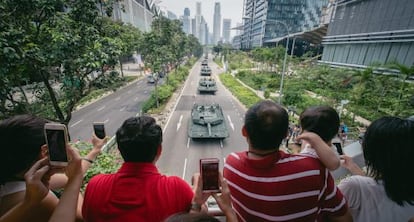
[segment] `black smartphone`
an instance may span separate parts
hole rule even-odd
[[[343,152],[341,143],[337,142],[334,142],[333,145],[335,145],[337,151],[339,155],[343,155],[344,153]]]
[[[203,183],[202,184],[202,188],[203,192],[218,192],[220,191],[219,180],[219,159],[215,158],[208,158],[206,159],[200,159],[200,175],[201,173]]]
[[[44,128],[46,140],[48,148],[49,162],[51,166],[58,167],[65,167],[68,163],[68,159],[66,150],[66,146],[68,143],[68,135],[66,126],[64,124],[52,123],[46,123]]]
[[[95,135],[99,138],[102,139],[104,139],[106,136],[104,123],[102,122],[95,122],[94,124],[93,122],[93,127]]]

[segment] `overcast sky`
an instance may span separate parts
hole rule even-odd
[[[196,10],[196,2],[198,1],[202,3],[202,14],[206,20],[208,24],[210,33],[213,31],[213,24],[214,6],[215,2],[220,2],[221,6],[221,14],[222,18],[229,18],[232,20],[231,23],[232,28],[235,27],[237,22],[241,22],[243,6],[243,0],[162,0],[159,4],[161,9],[165,9],[171,11],[176,14],[178,18],[183,14],[184,8],[189,7],[190,11],[191,18],[193,18],[195,14]],[[233,29],[231,35],[233,36],[235,35],[235,31]]]

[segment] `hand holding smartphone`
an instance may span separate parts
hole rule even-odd
[[[104,139],[106,136],[104,123],[102,122],[94,122],[93,125],[94,132],[96,136],[100,139]]]
[[[54,123],[46,123],[44,128],[46,140],[48,148],[49,162],[50,165],[56,167],[64,167],[68,165],[68,156],[66,150],[66,146],[68,143],[68,135],[66,126],[64,124]]]
[[[219,180],[219,159],[215,158],[208,158],[206,159],[200,159],[200,173],[202,177],[202,191],[205,192],[218,192],[220,191]]]

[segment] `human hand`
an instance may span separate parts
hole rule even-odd
[[[225,215],[231,214],[235,213],[234,212],[232,208],[230,191],[226,180],[225,180],[220,171],[220,178],[221,190],[221,194],[215,193],[212,194],[218,205]]]
[[[211,192],[203,192],[202,189],[202,178],[200,174],[201,173],[195,173],[192,178],[192,182],[194,186],[193,189],[194,193],[193,202],[194,203],[201,205],[203,205],[207,200],[211,194]]]
[[[365,174],[359,166],[355,163],[351,157],[345,155],[341,155],[340,157],[341,161],[341,166],[349,170],[352,174],[357,175],[365,175]]]
[[[102,139],[98,138],[93,132],[92,138],[93,150],[99,150],[99,152],[100,152],[102,148],[106,143],[108,139],[106,136],[104,139]]]
[[[83,178],[81,158],[78,150],[74,149],[68,145],[67,144],[66,150],[68,154],[70,160],[68,163],[68,164],[65,169],[65,174],[67,175],[68,179],[69,182],[75,179],[81,179]]]
[[[47,156],[33,164],[32,167],[25,173],[24,177],[26,182],[26,187],[25,200],[29,203],[34,203],[32,204],[38,203],[43,200],[44,197],[48,194],[49,190],[48,185],[49,187],[49,182],[50,174],[49,172],[50,168],[48,164],[49,162]]]

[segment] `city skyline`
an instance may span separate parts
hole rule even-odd
[[[178,17],[183,16],[185,7],[190,9],[190,17],[193,18],[196,14],[196,2],[201,2],[202,6],[202,10],[201,13],[205,19],[207,23],[211,32],[213,30],[214,18],[214,7],[216,2],[219,2],[221,6],[221,23],[223,19],[231,19],[232,23],[232,28],[235,27],[235,24],[242,21],[243,0],[190,0],[183,0],[177,5],[177,1],[171,0],[164,0],[159,4],[161,8],[174,12]],[[230,36],[233,37],[236,35],[236,30],[231,30]]]

